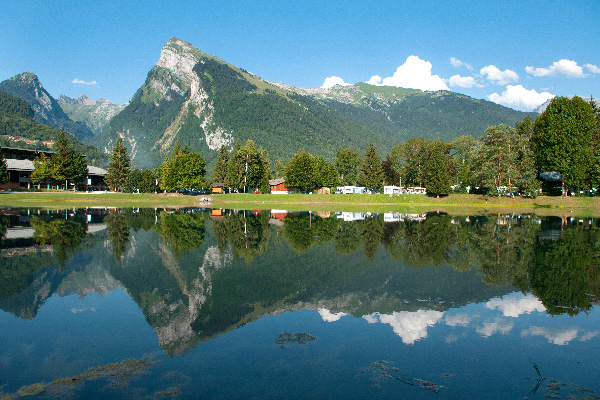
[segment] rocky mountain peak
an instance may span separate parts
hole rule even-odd
[[[84,94],[82,94],[77,100],[79,104],[86,105],[95,105],[96,103],[96,101],[92,100]]]
[[[42,87],[41,83],[37,75],[32,72],[26,72],[19,74],[9,79],[25,84],[27,84],[40,88]]]
[[[189,86],[190,84],[190,76],[192,73],[192,69],[199,60],[205,54],[189,43],[185,41],[172,37],[162,49],[157,66],[168,69],[178,78],[184,83]]]

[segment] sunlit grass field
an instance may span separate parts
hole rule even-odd
[[[175,194],[86,193],[79,192],[0,192],[0,206],[9,207],[41,207],[45,208],[64,207],[165,207],[169,208],[192,207],[208,207],[211,203],[203,202],[203,198],[210,198],[213,207],[243,209],[271,209],[333,211],[410,212],[441,211],[455,214],[505,212],[513,212],[517,213],[532,212],[540,214],[573,213],[580,215],[600,216],[600,198],[571,197],[567,198],[542,196],[535,199],[483,196],[485,195],[452,195],[438,199],[422,195],[402,195],[398,196],[378,195],[293,194],[285,195],[261,194],[226,194],[206,196],[191,196]]]

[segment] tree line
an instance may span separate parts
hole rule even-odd
[[[417,137],[400,143],[393,147],[383,161],[373,145],[369,146],[363,160],[353,149],[342,149],[337,152],[334,165],[302,151],[295,154],[284,168],[284,175],[289,185],[307,190],[316,187],[342,185],[359,185],[380,190],[386,185],[426,187],[429,194],[444,195],[453,191],[464,192],[475,187],[486,188],[492,194],[513,193],[517,191],[533,197],[541,189],[540,174],[546,172],[557,172],[562,179],[562,191],[566,194],[566,188],[591,189],[600,185],[600,108],[592,98],[589,103],[578,97],[556,97],[545,111],[535,119],[528,117],[512,126],[502,124],[488,127],[482,137],[477,139],[469,135],[460,136],[448,143],[437,140],[433,141]],[[333,167],[337,174],[329,175]]]
[[[426,187],[429,195],[446,195],[452,192],[466,192],[475,188],[484,188],[495,195],[520,193],[534,197],[541,190],[540,174],[546,172],[558,173],[562,179],[562,192],[566,194],[566,188],[591,189],[600,185],[600,108],[592,98],[588,103],[579,97],[555,97],[545,111],[536,118],[528,117],[512,126],[502,124],[488,127],[483,136],[477,139],[469,135],[459,136],[451,142],[433,141],[418,137],[409,139],[393,146],[383,161],[373,143],[369,145],[362,159],[353,148],[338,149],[333,164],[321,156],[300,150],[286,162],[279,158],[271,165],[268,152],[248,139],[244,145],[236,144],[230,154],[224,146],[220,148],[211,179],[212,183],[222,183],[231,190],[248,192],[257,189],[264,193],[269,191],[269,178],[284,178],[287,186],[302,191],[309,191],[323,187],[358,185],[374,190],[382,190],[385,185]],[[170,155],[166,155],[162,165],[154,170],[131,170],[129,155],[119,138],[112,153],[106,181],[112,190],[130,190],[134,188],[142,192],[208,188],[205,162],[200,155],[176,143]],[[49,160],[40,159],[32,176],[59,180],[56,172],[48,173]],[[53,167],[52,172],[66,169]],[[60,175],[61,179],[76,179]]]

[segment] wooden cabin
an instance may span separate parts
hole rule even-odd
[[[269,180],[270,190],[271,194],[289,194],[289,190],[285,184],[285,182],[284,178],[279,178],[277,179]]]

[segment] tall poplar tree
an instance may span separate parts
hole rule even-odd
[[[351,186],[356,185],[362,160],[361,159],[357,152],[351,149],[343,149],[338,151],[336,155],[335,166],[342,185],[347,186]]]
[[[117,139],[117,140],[112,153],[110,162],[105,180],[111,189],[115,191],[120,190],[127,186],[131,169],[130,157],[127,150],[123,144],[122,138]]]

